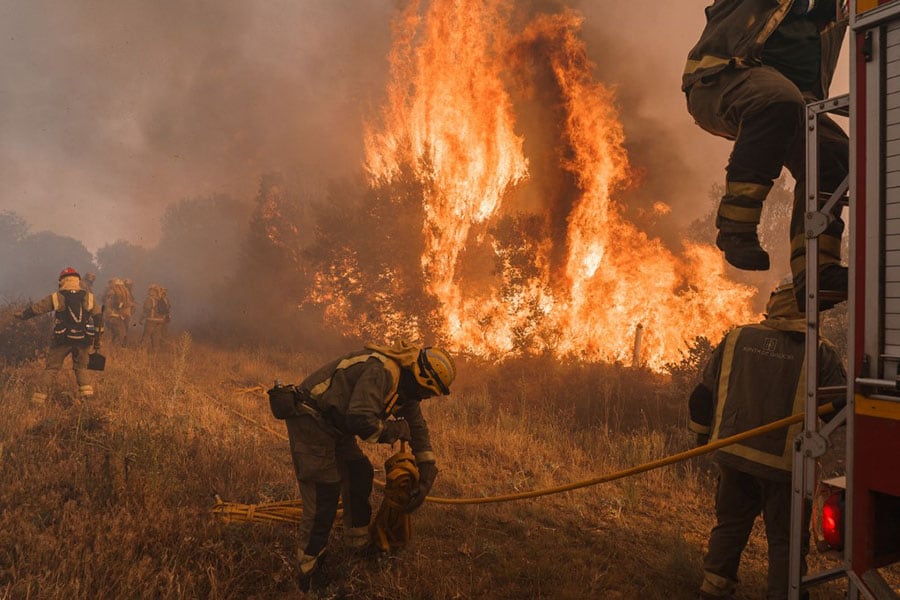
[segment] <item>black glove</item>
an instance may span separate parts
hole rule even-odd
[[[438,470],[434,461],[424,462],[418,464],[419,474],[419,480],[417,488],[412,491],[410,498],[405,508],[405,513],[411,513],[421,506],[432,487],[438,473]]]
[[[384,422],[384,427],[377,441],[379,443],[384,443],[391,444],[398,440],[410,441],[411,437],[410,428],[408,422],[403,419],[391,419]]]
[[[706,445],[709,441],[709,434],[703,433],[696,433],[696,446],[698,447]]]
[[[16,319],[23,320],[27,320],[35,316],[34,310],[30,306],[23,310],[13,313],[13,315]]]

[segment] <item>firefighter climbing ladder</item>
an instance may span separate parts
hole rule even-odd
[[[852,0],[849,8],[851,93],[807,106],[807,194],[806,198],[807,276],[807,364],[804,431],[795,441],[794,450],[790,598],[796,600],[806,588],[828,580],[847,577],[847,599],[885,600],[897,598],[877,570],[900,559],[900,394],[900,208],[900,0]],[[848,379],[846,408],[822,428],[810,410],[828,390],[817,387],[819,327],[818,237],[828,225],[830,212],[849,192],[850,238],[848,317]],[[838,568],[805,575],[801,572],[801,548],[807,530],[802,516],[804,504],[814,498],[816,459],[825,453],[835,429],[845,424],[846,496],[843,527],[843,550]],[[825,199],[818,190],[818,128],[820,116],[827,113],[850,116],[850,174],[845,182]]]

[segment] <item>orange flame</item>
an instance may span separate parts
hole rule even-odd
[[[389,185],[406,165],[425,186],[422,266],[428,292],[439,300],[441,330],[450,348],[496,358],[518,349],[590,360],[631,360],[634,327],[643,325],[643,363],[655,369],[677,359],[686,342],[701,334],[713,340],[734,324],[755,318],[748,304],[755,290],[728,281],[720,253],[713,248],[688,243],[680,257],[625,219],[613,195],[630,183],[630,168],[613,92],[593,79],[592,68],[579,34],[581,18],[572,11],[534,17],[520,14],[521,5],[503,0],[436,0],[424,7],[412,1],[395,21],[390,83],[379,125],[371,125],[366,132],[367,171],[373,186]],[[560,114],[557,167],[576,191],[567,208],[564,236],[531,236],[512,244],[496,237],[489,229],[514,210],[503,205],[530,183],[523,128],[531,124],[517,122],[515,92],[508,71],[530,61],[545,61],[554,82]],[[494,280],[464,276],[467,248],[486,243],[492,248],[500,268]],[[668,204],[658,201],[653,211],[666,213]],[[512,22],[519,23],[518,33],[512,32]]]

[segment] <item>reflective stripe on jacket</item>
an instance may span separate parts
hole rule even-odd
[[[391,415],[406,419],[410,427],[412,448],[418,462],[434,460],[428,429],[418,401],[402,399],[398,393],[401,369],[398,363],[383,354],[369,350],[363,350],[352,353],[328,363],[301,381],[300,387],[309,390],[313,402],[329,424],[345,434],[358,436],[366,442],[376,443],[384,428],[384,421]]]
[[[712,76],[728,67],[740,69],[762,65],[761,54],[766,41],[779,26],[791,7],[793,0],[717,0],[705,9],[707,23],[697,43],[689,53],[683,76],[682,89],[686,92],[702,78]],[[822,50],[819,90],[814,90],[818,98],[826,98],[838,60],[841,46],[847,25],[833,19],[821,24],[820,31]]]
[[[769,320],[759,324],[743,326],[730,332],[715,350],[704,371],[702,384],[710,390],[712,402],[707,411],[697,411],[690,428],[696,431],[707,426],[711,428],[711,440],[726,438],[803,411],[806,389],[805,322],[796,320]],[[719,462],[756,476],[778,480],[789,480],[792,466],[792,442],[802,429],[802,422],[718,450],[714,457]],[[822,341],[819,347],[819,381],[821,386],[843,385],[846,380],[844,368],[835,350],[829,343]]]

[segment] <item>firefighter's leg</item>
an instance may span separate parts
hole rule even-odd
[[[709,131],[736,140],[726,171],[726,189],[717,211],[716,225],[718,229],[717,246],[724,252],[726,260],[735,267],[748,270],[768,270],[769,256],[760,245],[757,232],[763,204],[774,181],[779,175],[791,148],[802,134],[805,100],[795,85],[774,69],[767,67],[758,67],[739,71],[726,70],[712,82],[695,86],[689,98],[689,109],[699,124]]]
[[[152,351],[156,352],[160,349],[159,336],[159,323],[151,322],[149,329],[149,345]]]
[[[360,450],[355,438],[349,436],[339,440],[337,445],[338,463],[342,481],[342,494],[344,510],[344,520],[345,542],[350,548],[363,549],[369,545],[369,527],[372,511],[369,499],[371,495],[374,472],[371,462]]]
[[[89,399],[94,397],[94,391],[88,369],[87,370],[89,355],[89,346],[72,346],[72,359],[76,382],[78,386],[77,397],[84,399]]]
[[[762,493],[754,477],[738,471],[721,465],[716,498],[716,515],[717,521],[710,536],[708,552],[704,559],[704,578],[700,591],[703,598],[727,598],[733,593],[738,582],[738,569],[742,552],[746,545],[755,520],[762,510]]]
[[[303,508],[300,526],[300,537],[298,555],[301,580],[307,586],[326,548],[331,529],[336,515],[341,489],[340,477],[336,461],[334,437],[322,429],[313,417],[304,415],[286,420],[293,462],[299,486]]]
[[[805,141],[793,149],[788,166],[797,183],[794,192],[794,203],[790,228],[791,240],[791,269],[799,310],[805,313],[806,273],[806,148]],[[844,229],[840,205],[836,205],[831,212],[833,219],[818,237],[819,289],[825,293],[819,303],[822,310],[827,309],[844,300],[848,290],[847,268],[841,265],[841,240]],[[849,141],[845,132],[826,114],[819,117],[819,190],[830,194],[842,183],[849,171]],[[820,208],[828,198],[819,198]]]
[[[789,578],[791,511],[792,494],[790,482],[761,481],[764,491],[764,506],[763,511],[768,549],[767,600],[786,600],[788,596]],[[805,575],[807,568],[806,559],[809,549],[809,525],[811,514],[810,508],[807,504],[805,511],[805,533],[802,539],[802,550],[801,573]],[[801,598],[809,597],[806,593]]]
[[[107,327],[109,331],[111,344],[124,347],[126,330],[124,320],[120,317],[113,317],[108,320]]]
[[[122,321],[124,329],[121,343],[122,347],[129,347],[129,339],[131,327],[131,321],[130,317],[123,317]]]
[[[59,345],[51,344],[48,353],[46,361],[46,366],[39,383],[32,395],[31,400],[33,404],[43,404],[48,398],[49,393],[57,379],[65,358],[70,353],[70,347],[66,345]]]

